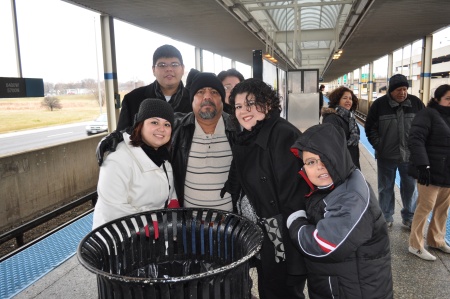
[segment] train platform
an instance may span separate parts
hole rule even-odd
[[[90,230],[92,221],[92,213],[14,256],[0,263],[1,284],[0,293],[0,298],[13,298],[18,299],[31,298],[44,299],[55,298],[80,299],[97,297],[97,289],[96,276],[80,265],[76,256],[76,249],[79,242]],[[400,210],[401,204],[399,189],[395,186],[396,199],[394,223],[389,232],[391,243],[393,279],[394,287],[394,299],[411,299],[450,298],[450,254],[446,254],[436,250],[430,249],[431,253],[437,256],[437,260],[432,262],[422,260],[408,252],[408,246],[409,230],[401,224]],[[362,170],[368,182],[376,189],[377,183],[377,168],[372,149],[362,135],[360,147],[361,156],[360,161]],[[449,228],[447,228],[447,242],[449,242]]]

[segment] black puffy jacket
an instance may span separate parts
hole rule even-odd
[[[175,116],[174,129],[172,133],[171,152],[171,163],[174,175],[174,183],[180,206],[183,206],[184,198],[184,186],[186,177],[187,165],[191,146],[195,129],[195,116],[193,112],[186,114],[176,113]],[[231,148],[233,146],[237,133],[236,128],[227,113],[223,112],[222,116],[225,126],[225,132]]]
[[[346,148],[342,130],[330,124],[324,124],[307,129],[293,146],[292,151],[298,155],[300,151],[308,151],[317,154],[326,167],[335,185],[330,190],[326,191],[313,190],[306,202],[307,221],[300,217],[292,223],[289,229],[290,236],[300,251],[304,253],[308,272],[308,290],[311,299],[338,298],[352,299],[393,298],[390,245],[386,222],[374,193],[360,171],[356,169]]]
[[[411,126],[408,143],[411,154],[410,160],[412,167],[410,174],[417,178],[415,171],[417,166],[427,165],[430,166],[431,180],[432,185],[443,187],[450,187],[450,107],[446,107],[439,105],[436,101],[431,101],[427,108],[416,114]]]

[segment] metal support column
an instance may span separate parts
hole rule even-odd
[[[374,65],[373,61],[369,63],[369,67],[368,82],[367,90],[368,96],[368,104],[367,111],[369,111],[370,104],[369,104],[373,99],[373,82],[374,80],[373,75]]]
[[[393,54],[392,52],[388,54],[388,64],[387,69],[386,86],[386,93],[388,92],[388,88],[389,80],[392,76],[393,74]]]
[[[360,67],[359,70],[358,88],[358,98],[361,98],[362,90],[362,67]]]
[[[103,53],[104,76],[105,82],[105,91],[106,105],[108,117],[108,124],[109,132],[116,130],[120,106],[120,96],[118,92],[117,72],[115,47],[114,26],[114,18],[108,15],[101,15],[101,29]]]
[[[423,102],[426,106],[431,96],[430,89],[431,72],[432,60],[432,49],[433,35],[428,35],[423,38],[422,60],[420,84],[420,97]]]
[[[195,47],[195,68],[201,72],[203,72],[203,50],[200,48]]]
[[[16,61],[17,71],[18,77],[22,78],[23,77],[22,72],[21,57],[20,50],[19,37],[17,21],[16,9],[15,0],[11,0],[11,9],[12,21],[14,37],[15,52],[16,56]]]

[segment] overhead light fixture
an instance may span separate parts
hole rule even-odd
[[[231,0],[222,0],[223,3],[228,6],[234,6],[234,2]]]
[[[334,52],[332,59],[334,60],[339,59],[341,55],[343,52],[343,50],[342,49],[338,49],[338,50]]]
[[[247,24],[254,32],[258,32],[260,29],[259,28],[254,22],[250,21],[248,22],[247,23]]]
[[[277,63],[278,61],[277,59],[273,57],[270,53],[267,53],[263,55],[263,57],[270,61],[274,63]]]
[[[242,21],[247,22],[249,21],[249,19],[245,12],[240,9],[242,8],[235,7],[237,8],[233,8],[233,11]]]

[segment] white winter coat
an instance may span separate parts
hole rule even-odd
[[[100,169],[99,179],[97,188],[98,200],[95,207],[93,221],[93,229],[103,224],[112,220],[136,213],[164,208],[165,203],[169,199],[177,199],[173,184],[173,173],[171,165],[168,161],[164,162],[167,172],[167,177],[162,164],[160,168],[152,161],[140,147],[135,147],[130,144],[129,134],[123,133],[124,142],[119,143],[115,152],[110,153],[103,163]]]

